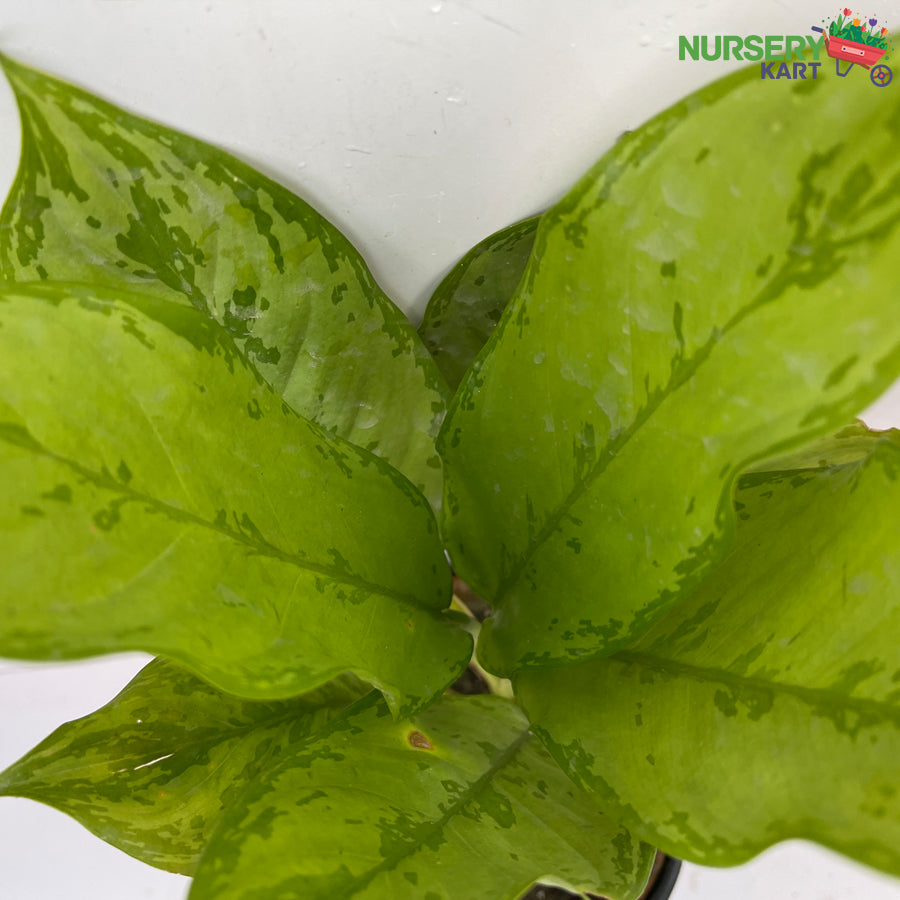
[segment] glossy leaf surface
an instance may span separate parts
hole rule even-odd
[[[350,677],[327,683],[309,694],[283,701],[264,702],[244,700],[218,691],[173,663],[154,660],[110,704],[84,718],[65,724],[0,776],[0,794],[31,798],[66,812],[103,839],[146,863],[167,870],[190,875],[224,811],[238,801],[244,789],[286,748],[314,733],[337,713],[371,689]]]
[[[889,384],[900,370],[900,319],[892,302],[900,247],[899,103],[860,79],[830,77],[791,86],[761,81],[754,68],[707,87],[622,139],[561,203],[543,215],[526,274],[486,349],[461,386],[438,440],[445,463],[444,531],[456,572],[498,610],[483,632],[480,659],[499,673],[601,657],[631,643],[665,610],[696,587],[726,550],[734,527],[730,496],[734,477],[753,461],[839,427]]]
[[[481,900],[486,897],[513,900],[538,878],[580,889],[592,889],[618,900],[639,897],[655,853],[609,819],[565,776],[534,737],[518,707],[498,697],[446,697],[410,722],[394,723],[384,706],[364,699],[355,714],[333,719],[320,735],[282,757],[281,763],[248,789],[239,807],[227,815],[202,859],[190,897],[195,900],[259,897],[350,898]]]
[[[200,869],[192,897],[266,896],[417,898],[516,898],[538,877],[570,886],[600,890],[617,900],[639,896],[654,854],[606,816],[558,768],[514,705],[497,697],[446,697],[413,721],[395,722],[374,693],[349,707],[360,695],[360,683],[343,679],[291,700],[266,703],[241,700],[218,692],[172,664],[154,660],[110,705],[63,727],[0,776],[0,793],[36,799],[68,812],[101,837],[152,865],[191,874]]]
[[[411,484],[389,465],[297,416],[248,365],[224,329],[188,304],[120,291],[32,284],[0,290],[0,434],[2,566],[0,570],[0,654],[24,658],[68,658],[125,649],[139,649],[180,659],[221,687],[245,696],[278,697],[304,691],[347,669],[380,686],[396,708],[410,710],[444,689],[465,666],[472,639],[442,617],[452,592],[432,510]]]
[[[359,254],[335,227],[292,193],[221,150],[128,113],[81,90],[0,56],[17,98],[23,127],[21,165],[0,220],[0,274],[7,279],[152,284],[184,297],[224,325],[248,359],[295,410],[330,431],[389,460],[437,504],[440,493],[440,463],[433,445],[445,404],[441,378],[411,325],[379,289]]]
[[[896,511],[900,505],[900,435],[853,428],[792,458],[779,460],[744,475],[737,485],[739,520],[735,545],[723,564],[692,597],[657,621],[635,645],[604,660],[550,670],[520,673],[516,683],[531,718],[561,764],[638,834],[676,856],[712,865],[737,864],[776,841],[799,836],[816,840],[874,866],[900,875],[900,645],[900,552]]]
[[[531,252],[539,220],[537,216],[507,227],[482,241],[461,259],[436,289],[426,309],[419,333],[450,387],[455,390],[466,371],[489,338],[520,281]]]

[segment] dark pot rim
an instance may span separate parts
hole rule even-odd
[[[652,888],[643,896],[642,900],[668,900],[674,888],[682,866],[682,860],[661,853],[663,860],[652,879]]]
[[[657,851],[645,891],[640,895],[640,900],[668,900],[675,886],[682,864],[681,860],[667,855],[661,851]],[[523,898],[523,900],[540,896],[574,898],[578,896],[563,889],[546,884],[536,883]],[[589,893],[585,896],[598,900],[604,900],[603,896]]]

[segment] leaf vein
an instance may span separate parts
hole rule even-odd
[[[280,561],[312,573],[324,576],[336,582],[386,597],[419,610],[424,609],[414,596],[383,585],[377,584],[338,568],[308,560],[297,554],[280,549],[262,537],[217,521],[211,522],[201,516],[171,505],[150,495],[127,486],[105,472],[98,473],[76,461],[56,453],[43,445],[22,427],[0,428],[0,440],[31,451],[66,467],[98,488],[118,494],[126,502],[141,503],[172,521],[197,527],[214,532],[249,548],[258,555]]]

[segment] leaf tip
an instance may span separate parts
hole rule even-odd
[[[0,67],[8,82],[13,90],[14,94],[19,95],[19,85],[28,80],[49,77],[43,75],[35,69],[15,59],[0,51]]]
[[[0,49],[0,68],[2,68],[8,79],[12,80],[14,72],[21,68],[22,64],[10,57]]]

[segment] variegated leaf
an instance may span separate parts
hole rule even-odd
[[[436,289],[426,309],[419,333],[449,385],[455,390],[466,371],[489,338],[520,281],[531,252],[539,220],[537,216],[508,227],[483,240],[461,259]]]
[[[592,890],[616,900],[632,900],[640,895],[655,854],[649,846],[637,842],[572,784],[532,735],[519,708],[500,697],[446,697],[410,722],[393,722],[384,705],[362,700],[354,714],[335,718],[313,739],[284,754],[278,765],[249,787],[241,802],[226,815],[203,856],[189,897],[194,900],[264,897],[302,897],[308,900],[331,900],[336,897],[372,900],[484,900],[514,900],[539,878],[577,890]]]
[[[516,898],[537,878],[578,889],[595,889],[616,900],[638,897],[655,854],[607,816],[560,771],[513,704],[496,697],[447,697],[411,722],[395,722],[374,694],[348,707],[360,694],[360,683],[344,679],[292,700],[266,703],[243,701],[218,692],[171,664],[155,660],[108,706],[57,731],[0,776],[0,794],[30,797],[68,812],[104,839],[152,865],[191,874],[199,869],[193,897],[383,898],[387,900]]]
[[[244,791],[282,752],[319,730],[330,718],[370,691],[368,686],[346,676],[291,700],[265,702],[245,700],[220,692],[172,663],[154,660],[108,705],[84,718],[65,724],[0,776],[0,794],[31,798],[66,812],[108,843],[157,868],[191,875],[223,812],[235,805]]]
[[[660,615],[695,588],[723,556],[734,529],[730,498],[734,479],[749,463],[841,426],[900,374],[900,320],[893,302],[900,254],[900,108],[896,94],[877,90],[865,79],[825,77],[791,86],[761,81],[757,67],[702,89],[621,140],[566,198],[542,217],[527,271],[491,342],[462,384],[438,440],[445,463],[444,531],[456,571],[498,610],[482,632],[480,659],[499,673],[599,658],[631,643]]]
[[[1,56],[0,61],[15,92],[22,121],[22,157],[18,173],[0,220],[0,276],[18,281],[47,279],[118,285],[124,282],[154,285],[186,298],[225,326],[245,355],[293,409],[332,432],[390,461],[438,504],[442,471],[433,444],[445,408],[445,386],[411,325],[379,289],[359,254],[335,227],[293,194],[222,150],[128,113],[83,91]]]
[[[712,865],[738,864],[774,842],[799,836],[821,842],[869,864],[900,875],[900,570],[897,513],[900,503],[900,432],[872,433],[854,427],[791,458],[766,463],[740,478],[737,493],[738,525],[736,543],[724,563],[692,597],[656,621],[636,644],[601,661],[518,675],[517,686],[533,722],[559,762],[637,834],[677,856]]]
[[[0,292],[0,457],[3,489],[0,501],[0,654],[24,658],[66,658],[136,648],[180,659],[221,687],[246,696],[287,697],[347,670],[381,687],[396,710],[409,712],[443,690],[465,666],[472,646],[470,636],[443,618],[452,590],[433,514],[423,495],[386,463],[297,416],[245,360],[224,328],[186,302],[118,290],[45,284],[6,286]]]

